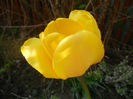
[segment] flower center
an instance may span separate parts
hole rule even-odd
[[[52,59],[54,52],[57,46],[60,42],[61,40],[65,38],[65,35],[64,34],[60,34],[60,33],[55,32],[50,34],[48,34],[45,38],[44,36],[43,42],[47,53],[51,59]]]

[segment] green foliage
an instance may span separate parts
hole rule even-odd
[[[103,80],[104,82],[103,77],[103,72],[99,66],[95,71],[89,72],[88,72],[83,76],[86,84],[87,84],[88,87],[92,96],[94,99],[98,97],[100,98],[98,99],[102,99],[101,94],[99,90],[100,89],[105,90],[105,87],[103,83],[104,83]],[[80,82],[77,78],[72,78],[74,79],[70,79],[66,80],[73,86],[71,89],[71,91],[75,94],[73,95],[77,98],[75,99],[86,99],[86,95],[83,88],[82,87],[81,83]],[[100,63],[103,64],[104,64],[104,62]],[[105,65],[101,65],[103,66]]]
[[[103,80],[103,72],[100,68],[99,66],[97,69],[92,72],[88,72],[85,76],[85,80],[90,91],[94,94],[96,95],[93,96],[94,98],[99,97],[99,99],[102,99],[101,94],[99,90],[100,89],[104,90],[105,88]]]
[[[12,61],[8,60],[8,61],[4,66],[0,68],[0,74],[7,71],[7,69],[14,63]]]
[[[71,84],[69,85],[73,87],[69,90],[73,92],[73,94],[76,98],[77,99],[81,99],[80,93],[82,90],[82,86],[77,78],[71,78],[73,79],[69,79],[67,80],[67,84]]]
[[[53,95],[52,95],[50,99],[60,99],[60,98]]]
[[[84,75],[85,82],[87,85],[91,93],[93,99],[97,99],[97,96],[100,99],[104,98],[101,96],[102,92],[106,92],[112,95],[115,93],[113,92],[116,91],[119,96],[123,96],[127,98],[125,99],[132,99],[133,97],[133,67],[129,65],[128,64],[128,57],[125,58],[125,59],[118,64],[113,66],[109,64],[108,64],[104,61],[103,61],[97,65],[99,66],[94,71],[88,72]],[[86,99],[86,97],[83,88],[82,90],[82,86],[79,81],[76,80],[78,79],[71,79],[72,87],[73,85],[72,91],[76,93],[77,93],[77,95],[75,94],[77,99]],[[116,89],[114,90],[112,89],[113,86]],[[81,95],[78,95],[82,93],[82,97]]]
[[[131,47],[130,52],[133,53],[133,48],[132,49]]]
[[[86,5],[87,4],[80,4],[78,8],[82,10],[85,9]]]
[[[87,4],[88,3],[84,1],[82,2],[81,2],[78,0],[76,2],[75,0],[75,5],[76,9],[84,10]]]
[[[106,72],[105,76],[105,80],[106,84],[110,84],[115,87],[116,90],[118,94],[122,95],[120,96],[124,96],[128,99],[132,99],[133,97],[133,93],[132,95],[133,89],[133,67],[129,65],[128,64],[128,57],[127,57],[121,62],[119,62],[121,63],[117,65],[112,68],[109,73]]]
[[[8,30],[11,32],[6,31],[11,34],[8,34],[8,35],[7,39],[10,40],[16,37],[17,37],[18,33],[19,35],[19,30],[17,28],[13,28]]]

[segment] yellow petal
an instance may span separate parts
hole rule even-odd
[[[83,28],[79,23],[67,18],[58,18],[54,21],[51,21],[47,26],[44,31],[45,36],[50,33],[56,32],[61,33],[67,35],[75,33],[81,30],[83,30]]]
[[[69,36],[62,40],[57,47],[54,54],[53,59],[53,66],[54,70],[58,76],[59,76],[63,79],[66,79],[70,77],[74,77],[83,75],[85,72],[89,67],[89,66],[98,62],[100,62],[104,55],[104,48],[102,42],[94,33],[86,31],[81,31],[77,33]]]
[[[58,43],[66,36],[60,33],[54,32],[53,32],[49,34],[45,37],[44,38],[44,33],[43,32],[39,35],[42,42],[43,42],[43,46],[46,47],[47,52],[51,59],[52,59],[53,55],[54,52],[58,44]]]
[[[32,38],[30,39],[29,39],[26,41],[25,42],[21,48],[21,51],[23,55],[29,64],[38,71],[44,76],[47,78],[58,78],[53,70],[52,65],[52,63],[45,51],[43,47],[41,41],[40,43],[40,39],[36,38]]]
[[[74,10],[73,12],[72,10],[69,16],[69,18],[75,21],[76,21],[84,27],[84,29],[85,29],[94,33],[101,39],[101,34],[98,27],[96,22],[94,18],[88,11],[82,10]]]

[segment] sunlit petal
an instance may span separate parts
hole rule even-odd
[[[85,73],[89,66],[98,62],[103,58],[104,54],[104,48],[102,42],[94,33],[86,31],[81,31],[77,33],[69,36],[62,40],[57,47],[54,54],[53,61],[53,67],[57,75],[61,77],[63,79],[67,79],[65,78],[80,76]]]
[[[29,64],[43,75],[47,78],[58,78],[53,70],[52,65],[52,63],[45,51],[40,40],[41,39],[36,38],[33,38],[29,39],[26,41],[25,42],[21,48],[21,51],[23,55]]]
[[[48,34],[45,38],[43,31],[39,36],[42,42],[44,47],[46,47],[47,52],[51,58],[52,60],[53,54],[56,48],[59,43],[59,42],[66,36],[60,33],[55,32]]]
[[[98,27],[96,22],[94,18],[88,11],[82,10],[74,10],[73,12],[72,10],[69,16],[69,18],[81,24],[85,29],[94,33],[100,38],[101,38],[101,34]]]
[[[67,18],[58,18],[54,21],[51,21],[47,26],[44,31],[45,36],[50,33],[56,32],[61,33],[67,35],[69,35],[77,32],[81,30],[83,30],[83,28],[79,23]]]

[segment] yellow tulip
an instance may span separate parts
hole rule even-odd
[[[58,18],[55,20],[50,22],[47,26],[44,31],[40,33],[39,38],[31,38],[24,42],[24,43],[21,48],[21,51],[23,55],[29,64],[38,71],[45,77],[47,78],[64,79],[64,80],[68,78],[80,76],[84,74],[90,66],[97,63],[101,61],[104,55],[104,48],[103,44],[101,40],[101,34],[94,18],[90,13],[84,10],[75,10],[70,13],[69,18]]]

